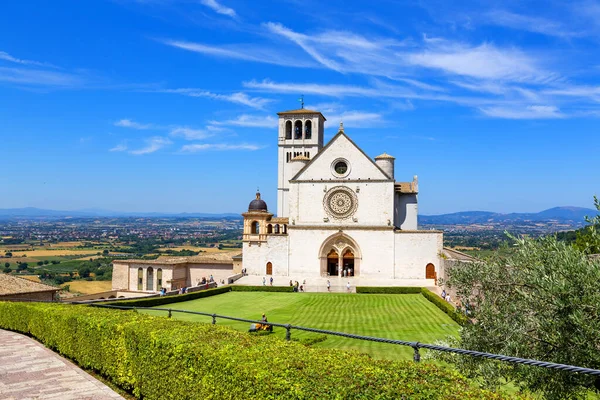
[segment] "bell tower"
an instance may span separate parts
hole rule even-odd
[[[302,156],[312,160],[323,147],[324,127],[325,118],[320,112],[301,108],[301,109],[279,112],[278,141],[278,180],[277,217],[289,217],[289,180],[293,178],[292,172],[295,170],[290,163],[295,157]]]

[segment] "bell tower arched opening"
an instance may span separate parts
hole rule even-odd
[[[302,139],[302,121],[300,120],[296,120],[294,126],[294,138],[295,140]]]
[[[288,140],[292,139],[292,122],[290,121],[286,121],[285,132],[285,136],[286,140]]]

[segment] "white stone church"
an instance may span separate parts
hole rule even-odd
[[[417,223],[417,207],[418,184],[416,175],[410,182],[395,182],[395,158],[385,153],[372,159],[346,134],[341,123],[338,133],[324,146],[324,116],[319,112],[306,109],[279,112],[277,214],[271,213],[258,192],[244,215],[243,250],[242,264],[248,275],[268,276],[339,277],[354,276],[367,279],[386,280],[394,279],[411,280],[434,279],[441,274],[443,235],[441,231],[419,230]],[[401,165],[399,171],[405,172],[406,166]]]

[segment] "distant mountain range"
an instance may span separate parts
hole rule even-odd
[[[492,223],[507,223],[554,221],[558,222],[583,224],[585,216],[595,216],[598,212],[593,209],[577,207],[556,207],[536,213],[513,213],[505,214],[486,211],[468,211],[438,215],[419,215],[419,224],[432,225],[462,225]],[[22,208],[0,209],[0,218],[69,218],[122,217],[139,217],[158,218],[162,217],[181,218],[241,218],[240,213],[171,213],[149,212],[122,212],[99,209],[87,209],[72,211],[53,210],[30,207]]]
[[[20,208],[0,209],[0,218],[84,218],[107,217],[151,217],[158,218],[162,217],[193,218],[241,218],[240,213],[172,213],[148,212],[123,212],[99,209],[87,209],[72,211],[53,210],[30,207]]]
[[[419,224],[440,225],[464,225],[494,223],[506,223],[538,222],[555,221],[561,223],[574,223],[583,224],[585,216],[593,217],[598,213],[596,210],[587,208],[577,207],[555,207],[536,213],[512,213],[506,214],[483,211],[469,211],[438,215],[419,215]]]

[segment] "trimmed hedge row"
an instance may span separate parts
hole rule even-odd
[[[362,287],[356,286],[356,293],[371,294],[421,294],[421,287]]]
[[[230,287],[232,291],[249,292],[293,292],[293,287],[289,286],[248,286],[234,285]]]
[[[106,304],[124,306],[147,307],[151,307],[174,303],[182,302],[217,295],[231,291],[231,287],[225,286],[223,287],[215,288],[179,295],[174,295],[157,297],[145,298],[131,300],[113,301]]]
[[[399,398],[422,399],[500,399],[502,395],[473,388],[469,382],[455,371],[442,369],[431,364],[374,360],[367,356],[339,351],[308,348],[298,343],[288,342],[269,336],[254,336],[222,326],[181,321],[127,311],[108,310],[79,305],[0,302],[0,327],[32,335],[47,346],[72,359],[82,367],[94,370],[141,399],[188,399],[195,398],[218,399],[266,398],[305,399],[323,398],[332,399],[394,399]]]
[[[460,325],[464,325],[469,322],[469,319],[464,315],[456,310],[454,306],[450,304],[438,295],[425,288],[421,288],[421,292],[424,297],[431,302],[442,311],[448,315],[456,322]]]

